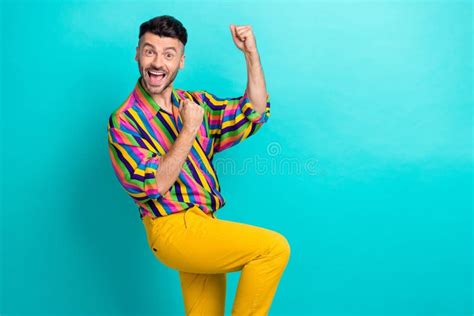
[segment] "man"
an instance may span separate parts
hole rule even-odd
[[[184,67],[187,33],[181,22],[171,16],[162,15],[141,24],[135,59],[138,63],[140,76],[132,92],[121,106],[110,115],[108,126],[109,154],[118,180],[137,205],[146,233],[148,243],[157,259],[167,266],[179,272],[186,315],[224,315],[227,272],[242,271],[231,315],[267,315],[282,274],[286,267],[290,253],[290,247],[286,238],[278,232],[247,224],[217,219],[214,213],[226,203],[221,195],[218,178],[212,163],[213,155],[239,143],[257,132],[270,116],[270,104],[253,30],[249,25],[240,26],[230,25],[230,31],[235,45],[244,53],[248,74],[247,88],[243,96],[235,98],[220,98],[206,90],[188,91],[174,88],[173,83],[179,70]]]

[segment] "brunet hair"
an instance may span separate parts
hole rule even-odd
[[[168,15],[162,15],[153,18],[145,22],[140,25],[139,35],[139,39],[147,32],[152,33],[161,37],[168,37],[178,39],[183,45],[183,49],[187,42],[187,32],[181,22],[173,17]]]

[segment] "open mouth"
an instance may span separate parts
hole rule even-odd
[[[164,80],[167,74],[162,71],[155,71],[149,70],[148,73],[148,75],[150,79],[150,83],[153,85],[160,85]]]

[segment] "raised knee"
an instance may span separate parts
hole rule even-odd
[[[278,232],[275,232],[274,243],[272,250],[272,252],[277,253],[281,256],[286,258],[287,259],[290,257],[291,249],[289,242],[285,236]]]

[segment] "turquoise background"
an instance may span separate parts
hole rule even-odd
[[[292,247],[291,258],[274,299],[270,315],[472,315],[472,181],[473,172],[472,91],[472,3],[448,1],[399,1],[209,2],[3,1],[1,7],[1,124],[2,128],[1,315],[23,315],[34,313],[45,315],[184,315],[178,273],[160,264],[149,250],[136,207],[116,180],[108,157],[106,127],[108,115],[125,100],[139,76],[134,56],[140,22],[161,14],[170,14],[182,21],[189,33],[185,68],[178,74],[175,87],[187,89],[205,89],[223,97],[243,95],[247,78],[244,58],[231,39],[229,23],[253,25],[272,104],[271,119],[255,136],[215,157],[218,162],[228,158],[238,168],[244,160],[253,162],[239,173],[218,165],[222,190],[228,204],[218,211],[218,217],[263,226],[284,233]],[[229,314],[240,273],[228,274],[227,310]],[[299,173],[278,167],[275,172],[256,168],[257,158],[268,167],[289,162],[304,169]]]

